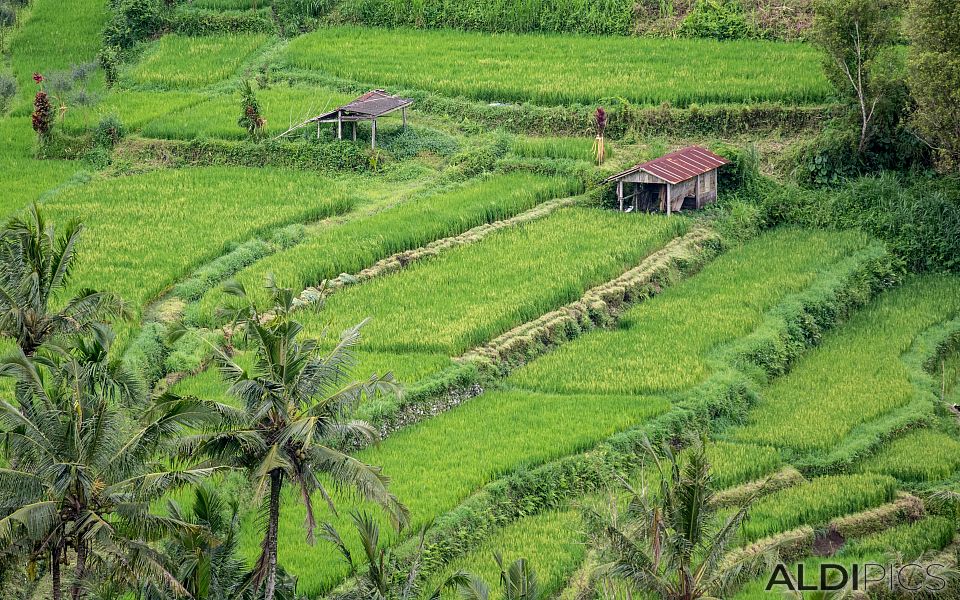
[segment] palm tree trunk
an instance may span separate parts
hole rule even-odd
[[[282,483],[282,470],[273,470],[270,475],[270,488],[269,515],[267,531],[267,570],[264,594],[264,600],[273,600],[276,584],[277,557],[278,543],[278,526],[280,506],[280,494]]]
[[[60,559],[61,561],[59,543],[55,543],[51,551],[51,567],[52,589],[52,600],[62,600],[62,587],[61,580]]]
[[[85,575],[85,565],[87,554],[86,548],[84,542],[79,542],[77,549],[77,561],[75,569],[75,580],[72,586],[72,600],[79,600],[83,597],[81,583]]]

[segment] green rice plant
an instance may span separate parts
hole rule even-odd
[[[107,0],[35,0],[31,5],[28,18],[16,32],[10,43],[11,66],[18,82],[22,99],[31,97],[37,88],[31,78],[34,72],[46,73],[68,69],[75,65],[85,64],[95,60],[101,45],[101,32],[108,18]],[[98,77],[94,86],[99,87],[103,78]]]
[[[842,258],[866,246],[870,239],[860,233],[781,229],[766,234],[720,257],[705,267],[700,274],[666,290],[651,301],[640,304],[625,313],[617,330],[590,333],[515,371],[509,378],[511,384],[532,389],[569,393],[653,394],[681,392],[701,382],[718,369],[715,354],[723,344],[747,335],[761,323],[765,314],[786,296],[803,290],[814,281],[818,273]]]
[[[208,167],[157,171],[118,178],[100,178],[85,185],[66,188],[45,202],[46,213],[51,221],[62,222],[72,218],[82,218],[87,227],[81,245],[82,261],[73,278],[77,284],[118,293],[136,310],[203,262],[222,254],[233,243],[240,242],[260,232],[290,223],[313,220],[348,211],[356,202],[343,185],[320,175],[271,169],[249,169],[222,167]]]
[[[368,348],[379,350],[445,352],[453,357],[506,331],[581,297],[588,288],[612,279],[685,230],[686,220],[658,215],[624,215],[600,209],[567,208],[542,219],[500,231],[476,243],[450,250],[431,260],[417,262],[395,274],[370,280],[362,285],[347,287],[327,299],[324,312],[303,318],[304,328],[315,333],[326,328],[338,332],[370,316],[363,335],[370,340]]]
[[[239,92],[216,96],[196,105],[189,105],[179,110],[168,111],[149,122],[143,130],[144,136],[157,138],[190,139],[198,137],[209,137],[231,139],[247,139],[247,132],[236,124],[241,105]],[[263,90],[257,90],[256,95],[261,107],[261,113],[267,120],[263,131],[269,136],[274,136],[308,119],[345,103],[351,99],[350,95],[320,88],[278,86]]]
[[[75,161],[55,160],[36,160],[33,156],[33,148],[35,141],[35,134],[30,128],[28,120],[18,120],[11,117],[0,118],[0,188],[3,192],[0,196],[0,222],[26,208],[29,203],[39,200],[44,193],[65,183],[78,171],[79,166]]]
[[[528,158],[552,158],[569,159],[585,161],[595,161],[594,139],[583,137],[556,137],[552,138],[538,137],[519,137],[514,140],[510,150],[517,156]],[[607,158],[612,157],[612,149],[608,144],[604,153]]]
[[[456,409],[397,432],[378,446],[361,451],[357,456],[370,464],[381,465],[391,480],[391,490],[410,508],[415,530],[450,510],[483,485],[507,473],[588,448],[616,431],[644,422],[669,408],[667,401],[650,398],[563,396],[508,391],[488,393],[467,402]],[[337,558],[338,554],[331,546],[309,547],[303,537],[301,524],[305,515],[300,503],[294,495],[288,495],[283,506],[281,565],[299,577],[302,592],[309,594],[325,593],[346,575],[346,569]],[[317,520],[334,522],[339,530],[346,531],[349,523],[347,512],[351,506],[368,508],[349,496],[337,496],[335,500],[340,516],[332,515],[321,502],[317,502]],[[251,558],[257,556],[260,538],[256,533],[256,513],[245,515],[241,538],[242,553]],[[556,567],[544,563],[545,572]]]
[[[591,104],[605,98],[623,97],[636,104],[655,105],[666,103],[684,107],[694,104],[734,103],[767,101],[800,104],[825,102],[832,91],[822,72],[820,52],[811,45],[760,41],[729,41],[542,35],[492,35],[453,31],[374,30],[350,27],[326,28],[294,39],[284,51],[283,60],[292,67],[323,71],[331,75],[357,81],[402,86],[488,101],[529,102],[546,105]]]
[[[798,486],[783,489],[761,499],[751,508],[748,519],[743,525],[741,534],[744,541],[750,542],[803,525],[824,525],[833,518],[875,507],[893,500],[897,490],[897,482],[891,477],[868,474],[822,476]]]
[[[886,293],[857,314],[841,329],[825,337],[820,347],[802,357],[788,374],[776,380],[762,392],[760,404],[751,412],[747,425],[729,433],[732,439],[772,445],[805,453],[821,452],[836,445],[856,429],[910,403],[916,392],[908,367],[900,358],[910,347],[916,337],[930,326],[948,319],[960,310],[960,278],[948,276],[927,276],[913,279],[903,286]]]
[[[499,589],[500,570],[494,559],[494,553],[500,553],[507,565],[519,558],[526,558],[536,575],[543,598],[551,597],[560,590],[568,577],[579,565],[585,554],[586,545],[580,532],[583,528],[579,514],[575,509],[542,513],[519,520],[498,530],[470,553],[446,565],[440,573],[429,578],[424,588],[432,591],[446,578],[459,570],[467,572],[487,582],[493,591]],[[445,600],[452,600],[459,597],[453,590],[446,590],[441,597]]]
[[[736,444],[725,442],[711,442],[706,447],[706,453],[711,466],[711,473],[714,479],[713,485],[716,490],[723,490],[744,483],[758,480],[773,473],[783,462],[779,452],[776,448],[769,446],[760,446],[748,444]]]
[[[198,88],[223,81],[237,74],[238,68],[270,40],[269,36],[262,34],[234,34],[214,36],[190,37],[178,35],[166,35],[155,42],[142,59],[123,74],[122,79],[126,84],[156,86],[166,88]]]
[[[886,554],[900,556],[908,560],[913,560],[928,552],[941,550],[953,541],[957,529],[956,524],[952,519],[942,516],[929,516],[915,522],[900,524],[883,531],[858,539],[850,541],[840,550],[843,556],[879,555]]]
[[[511,217],[549,199],[567,196],[581,192],[580,183],[568,178],[553,178],[519,172],[489,176],[450,190],[425,196],[417,196],[371,216],[324,228],[298,245],[273,255],[238,273],[235,279],[246,287],[248,294],[262,307],[269,297],[262,285],[267,274],[273,274],[281,285],[299,290],[345,273],[355,273],[392,254],[422,246],[439,238],[456,235],[476,226]],[[228,300],[220,289],[207,293],[192,313],[191,320],[196,323],[212,323],[216,309]]]
[[[138,130],[148,123],[167,113],[176,112],[195,106],[205,100],[206,96],[193,92],[170,91],[166,92],[149,92],[130,90],[117,90],[106,94],[96,105],[84,110],[70,110],[66,113],[63,123],[64,128],[71,133],[78,133],[96,125],[101,116],[116,115],[128,130]]]
[[[922,429],[908,434],[889,443],[876,454],[858,465],[860,472],[876,473],[893,476],[902,481],[915,482],[931,482],[946,479],[960,469],[960,441],[945,433],[927,429]]]

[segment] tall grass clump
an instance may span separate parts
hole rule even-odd
[[[324,29],[292,40],[282,58],[291,67],[316,70],[351,80],[401,86],[488,101],[550,105],[591,104],[603,99],[622,97],[634,103],[648,106],[666,103],[681,107],[699,104],[774,102],[808,104],[827,101],[832,91],[821,71],[819,53],[809,45],[755,41],[730,41],[635,38],[602,38],[552,35],[522,36],[507,34],[495,36],[454,31],[369,30],[345,27]]]

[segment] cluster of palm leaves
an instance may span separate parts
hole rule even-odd
[[[256,363],[250,371],[240,368],[223,349],[215,348],[216,361],[240,407],[169,394],[150,395],[142,382],[110,353],[113,336],[108,321],[126,315],[122,302],[110,294],[82,289],[65,302],[82,226],[72,222],[59,237],[34,206],[25,219],[12,219],[0,232],[0,335],[16,340],[19,348],[0,362],[0,381],[12,381],[9,396],[0,398],[0,441],[3,445],[0,492],[0,581],[6,590],[46,586],[54,600],[106,600],[132,593],[145,600],[188,597],[200,600],[293,600],[295,581],[277,564],[280,494],[283,484],[297,486],[308,512],[307,538],[314,538],[313,494],[332,502],[323,481],[357,490],[363,498],[381,504],[399,527],[407,522],[407,511],[387,489],[388,480],[380,471],[336,449],[335,442],[344,435],[373,437],[371,426],[345,418],[363,396],[394,389],[389,376],[351,383],[352,352],[359,339],[359,326],[345,333],[332,350],[324,353],[316,340],[300,340],[301,326],[292,318],[293,292],[272,286],[277,307],[267,315],[259,314],[240,287],[230,288],[240,304],[233,308],[235,325],[255,351]],[[256,499],[263,501],[266,520],[261,556],[251,572],[236,556],[236,509],[227,511],[222,497],[199,485],[213,473],[228,470],[246,474],[254,483]],[[182,486],[194,486],[196,496],[190,510],[171,502],[163,512],[151,508]]]
[[[650,488],[636,489],[624,481],[629,500],[625,513],[613,509],[607,514],[586,510],[586,517],[602,556],[608,560],[597,570],[598,581],[610,577],[626,582],[637,589],[666,600],[691,600],[726,597],[744,580],[775,560],[775,552],[753,555],[745,554],[734,559],[731,552],[741,525],[760,490],[724,520],[719,519],[710,467],[703,444],[696,444],[686,452],[683,460],[667,445],[658,452],[648,444],[645,449],[657,473]]]

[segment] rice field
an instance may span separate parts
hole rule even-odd
[[[526,558],[531,568],[535,571],[543,598],[551,597],[562,589],[567,577],[578,567],[585,554],[586,544],[582,536],[576,534],[582,527],[578,511],[573,510],[547,512],[522,519],[499,530],[470,553],[452,562],[444,568],[442,575],[430,578],[423,588],[430,593],[438,587],[443,580],[458,570],[469,572],[487,583],[495,597],[499,597],[500,583],[500,570],[494,559],[494,553],[501,553],[506,567],[519,558]],[[453,600],[460,597],[452,590],[448,590],[440,597],[444,600]],[[570,536],[556,536],[557,531],[572,532]]]
[[[862,234],[780,229],[766,234],[716,259],[695,277],[670,288],[652,301],[643,303],[627,311],[616,331],[596,331],[560,347],[554,352],[517,370],[509,378],[511,384],[521,387],[561,393],[646,395],[679,392],[703,381],[716,369],[716,353],[724,343],[749,334],[761,321],[765,313],[787,295],[801,291],[813,282],[818,272],[868,244],[870,240]]]
[[[24,209],[29,203],[39,200],[43,194],[64,184],[82,167],[75,162],[62,160],[37,160],[33,158],[34,135],[27,124],[19,122],[12,117],[0,118],[0,189],[4,190],[0,197],[0,222]]]
[[[917,521],[894,526],[883,531],[850,541],[841,550],[842,556],[875,555],[900,555],[908,559],[914,559],[928,552],[941,550],[953,541],[956,530],[956,523],[947,516],[928,516]]]
[[[889,475],[905,482],[933,482],[946,479],[955,474],[960,468],[960,440],[946,433],[927,429],[909,433],[890,442],[877,453],[858,465],[859,471]]]
[[[550,199],[565,197],[582,191],[579,183],[571,179],[546,177],[523,173],[493,175],[441,192],[416,196],[373,215],[321,230],[294,247],[271,256],[238,273],[235,279],[244,285],[257,304],[264,308],[269,299],[263,285],[266,275],[272,273],[279,284],[299,290],[345,273],[355,273],[390,255],[422,246],[440,238],[456,235],[476,226],[511,217]],[[207,293],[192,313],[193,322],[210,324],[217,308],[227,300],[220,289]]]
[[[950,318],[960,310],[960,280],[954,277],[917,277],[899,288],[886,293],[856,315],[842,328],[825,339],[821,346],[800,359],[791,372],[772,383],[761,395],[761,403],[751,413],[748,424],[729,434],[732,439],[773,445],[803,453],[821,452],[835,446],[857,428],[909,403],[916,393],[907,368],[900,358],[910,347],[917,335],[929,327]],[[802,424],[802,427],[782,427],[784,423]]]
[[[531,319],[579,298],[589,288],[612,279],[685,230],[686,221],[661,215],[633,215],[626,218],[613,212],[595,209],[567,208],[539,220],[500,231],[478,243],[461,246],[430,260],[417,262],[398,273],[341,290],[327,299],[323,312],[303,316],[304,328],[313,336],[323,330],[342,331],[370,316],[371,320],[364,329],[368,349],[401,352],[445,352],[453,357]]]
[[[31,78],[34,72],[47,73],[66,69],[95,60],[101,45],[101,32],[108,18],[107,0],[33,0],[28,18],[10,42],[11,67],[20,87],[20,97],[24,99],[31,98],[36,87]],[[95,80],[95,87],[99,87],[102,78]]]
[[[179,109],[174,108],[149,121],[143,129],[143,134],[150,138],[191,139],[198,137],[209,137],[227,139],[247,139],[248,133],[237,124],[241,106],[239,92],[215,96],[199,103],[190,103]],[[266,118],[265,133],[272,136],[281,133],[311,117],[346,103],[355,96],[317,88],[282,86],[277,86],[262,90],[256,90],[256,94],[262,110],[262,115]]]
[[[596,160],[595,139],[587,137],[517,137],[511,147],[512,153],[519,157],[532,158],[554,158],[587,161],[592,162]],[[605,157],[609,158],[613,156],[611,145],[607,144],[605,148]]]
[[[804,525],[824,525],[833,518],[862,511],[892,501],[897,491],[897,482],[891,477],[867,474],[823,476],[800,485],[784,489],[764,497],[754,504],[749,513],[749,519],[742,525],[741,536],[744,541],[751,542]]]
[[[109,92],[94,106],[86,110],[71,110],[66,113],[63,125],[67,131],[78,133],[96,125],[101,118],[112,115],[117,117],[128,131],[140,130],[147,124],[168,113],[175,113],[185,109],[196,110],[198,104],[205,102],[207,96],[194,92],[177,91],[157,92],[148,92],[131,90]],[[236,118],[232,122],[236,126]]]
[[[238,74],[242,66],[271,39],[264,34],[242,34],[196,37],[190,37],[173,34],[163,36],[150,47],[143,58],[121,75],[125,84],[164,88],[199,88],[224,81]]]
[[[309,221],[345,212],[354,206],[356,200],[346,188],[330,178],[302,172],[296,174],[274,169],[247,169],[227,167],[207,167],[164,170],[117,178],[98,178],[85,185],[67,188],[45,202],[48,219],[62,222],[81,216],[87,227],[82,243],[80,264],[73,279],[85,286],[117,292],[136,309],[140,307],[201,263],[222,254],[232,244],[287,223]]]
[[[333,27],[299,37],[291,42],[282,56],[285,63],[295,68],[316,70],[347,79],[420,89],[487,101],[526,102],[549,105],[591,104],[605,98],[622,97],[640,105],[672,104],[676,106],[764,101],[803,104],[827,101],[831,90],[820,68],[821,55],[810,45],[759,41],[727,41],[545,35],[481,34],[457,31],[391,30]]]

